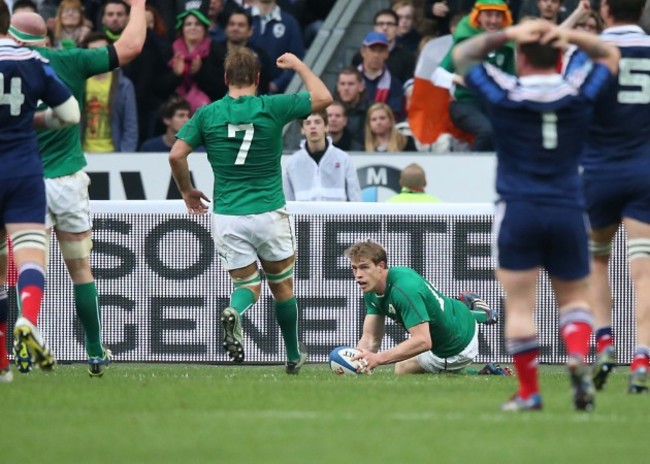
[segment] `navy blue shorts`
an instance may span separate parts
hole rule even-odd
[[[590,273],[590,257],[588,247],[588,221],[585,213],[580,209],[549,205],[535,204],[523,201],[508,202],[498,202],[493,227],[493,255],[499,268],[518,271],[528,270],[538,267],[544,267],[551,276],[564,280],[573,280],[585,277]]]
[[[46,203],[45,183],[42,174],[14,179],[3,179],[0,183],[0,226],[4,227],[5,224],[36,223],[45,223]]]
[[[611,225],[620,223],[622,218],[626,217],[650,224],[650,179],[645,175],[636,177],[599,179],[583,177],[583,182],[587,208],[592,228],[601,229]]]

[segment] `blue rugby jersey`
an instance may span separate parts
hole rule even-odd
[[[640,27],[632,25],[607,28],[600,38],[618,46],[621,53],[620,68],[618,77],[596,102],[594,117],[590,127],[583,163],[585,175],[622,176],[633,176],[641,174],[650,175],[650,37]]]
[[[584,146],[589,121],[593,111],[593,102],[597,96],[611,81],[612,75],[604,65],[587,62],[569,76],[565,78],[558,74],[517,77],[506,74],[492,65],[485,63],[473,67],[465,77],[466,84],[484,99],[493,128],[493,135],[498,159],[496,189],[501,200],[525,200],[548,204],[580,206],[584,204],[578,167],[580,155]]]
[[[35,131],[33,127],[33,118],[38,103],[41,99],[52,108],[65,102],[71,95],[70,91],[59,81],[54,72],[43,58],[38,53],[27,48],[18,47],[12,39],[0,39],[0,179],[17,178],[35,174],[42,174],[43,170],[41,163]]]

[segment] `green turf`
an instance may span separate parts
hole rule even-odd
[[[562,367],[542,367],[542,385],[545,411],[521,414],[501,413],[497,407],[515,390],[516,380],[510,377],[455,375],[395,377],[388,368],[380,369],[370,376],[337,377],[323,365],[307,365],[298,377],[287,376],[281,366],[262,367],[114,364],[102,379],[89,379],[83,365],[61,366],[49,375],[38,371],[25,375],[16,374],[13,384],[0,384],[0,462],[77,463],[312,463],[464,463],[473,464],[496,463],[648,463],[647,429],[650,424],[650,397],[625,394],[627,368],[620,368],[610,379],[606,391],[598,396],[596,410],[590,414],[572,410],[567,378]]]

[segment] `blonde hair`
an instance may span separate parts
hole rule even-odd
[[[226,80],[229,86],[241,87],[255,85],[257,84],[257,77],[260,71],[260,64],[258,59],[253,51],[245,47],[239,47],[228,52],[224,63]]]
[[[365,130],[365,151],[370,152],[376,152],[379,145],[378,138],[372,131],[370,124],[370,119],[373,113],[377,111],[382,110],[386,112],[391,124],[389,140],[387,150],[391,152],[398,152],[404,149],[408,140],[405,136],[399,133],[395,127],[395,118],[392,109],[386,103],[375,103],[369,107],[366,115]]]
[[[357,261],[360,259],[366,258],[373,262],[376,266],[383,261],[387,266],[387,254],[385,249],[379,244],[370,240],[356,242],[343,252],[346,257],[352,261]]]
[[[62,0],[57,10],[53,31],[54,37],[56,41],[60,40],[63,30],[62,18],[64,9],[78,9],[80,13],[79,21],[77,25],[75,26],[79,31],[78,37],[73,38],[78,45],[89,31],[84,34],[82,30],[85,24],[85,19],[83,6],[80,0]]]

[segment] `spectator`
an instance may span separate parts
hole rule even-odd
[[[397,14],[398,22],[396,36],[396,44],[414,53],[417,53],[419,44],[422,37],[420,33],[415,29],[416,21],[415,9],[412,0],[399,0],[393,4],[392,10]]]
[[[357,69],[353,67],[345,67],[339,73],[336,86],[336,98],[345,105],[348,120],[347,127],[353,138],[362,146],[364,140],[363,133],[365,125],[366,115],[370,102],[365,91],[365,81],[362,73]]]
[[[115,42],[120,36],[128,21],[129,13],[129,7],[123,0],[107,0],[102,10],[101,21],[103,31],[111,43]]]
[[[560,10],[563,5],[563,0],[537,0],[537,7],[539,11],[539,17],[555,24],[559,24],[559,18]]]
[[[413,77],[416,61],[415,53],[397,44],[396,41],[398,25],[398,15],[391,9],[385,9],[375,13],[373,31],[385,35],[388,45],[388,55],[385,61],[386,66],[393,76],[400,80],[402,83]],[[357,65],[362,62],[362,56],[358,53],[353,58],[353,64]]]
[[[54,38],[53,48],[73,48],[81,44],[85,38],[92,30],[87,23],[84,16],[82,4],[79,0],[62,0],[58,8],[57,13],[52,29]]]
[[[163,102],[167,100],[174,91],[178,84],[178,79],[166,64],[172,56],[171,45],[167,39],[167,24],[154,6],[147,4],[145,14],[149,21],[147,28],[146,37],[142,51],[132,62],[123,67],[125,75],[131,79],[135,89],[138,116],[139,140],[147,140],[155,134],[156,128],[161,132],[163,129],[158,121],[158,112]]]
[[[164,43],[166,42],[168,31],[167,25],[162,17],[154,6],[150,5],[146,5],[145,16],[146,14],[147,29],[152,31],[156,38]]]
[[[283,165],[283,186],[286,200],[309,201],[361,201],[361,191],[358,176],[355,168],[349,155],[333,145],[331,139],[327,136],[328,124],[328,118],[325,110],[319,110],[310,114],[302,123],[302,132],[306,139],[301,145],[301,149],[292,155]]]
[[[402,82],[391,73],[385,64],[389,54],[389,43],[384,33],[371,31],[365,37],[361,49],[362,62],[359,68],[363,76],[366,90],[370,101],[376,102],[387,103],[391,108],[397,119],[401,119],[403,111],[403,101]]]
[[[82,117],[82,143],[84,151],[88,153],[133,152],[137,150],[138,135],[138,123],[133,84],[123,73],[121,69],[118,68],[110,72],[91,77],[86,81],[85,98],[85,111]],[[83,48],[101,48],[111,43],[105,34],[99,32],[89,34],[83,43]]]
[[[424,0],[424,14],[426,18],[433,19],[436,23],[436,30],[438,37],[452,33],[450,22],[452,17],[459,14],[463,16],[469,13],[472,9],[473,2],[470,0]]]
[[[386,103],[375,103],[368,109],[365,128],[365,152],[390,152],[417,151],[412,137],[405,136],[399,133],[395,126],[395,119],[391,109]]]
[[[401,189],[400,193],[389,198],[386,202],[399,203],[437,203],[442,200],[424,192],[427,185],[425,171],[420,165],[414,163],[405,167],[401,172],[399,182]]]
[[[470,148],[475,152],[492,151],[494,147],[492,137],[492,125],[486,114],[483,104],[473,92],[467,89],[462,85],[457,85],[454,92],[454,100],[449,105],[449,116],[456,127],[465,132],[474,136],[474,142]],[[443,60],[440,66],[450,72],[456,72],[451,59],[451,54],[454,48],[460,43],[483,32],[494,32],[502,29],[512,24],[512,18],[507,4],[502,0],[477,0],[471,14],[463,18],[459,23],[453,35],[454,43],[452,49]],[[506,43],[494,51],[488,58],[488,62],[511,75],[515,75],[515,56],[512,44]]]
[[[208,33],[212,41],[218,43],[223,43],[226,39],[225,27],[221,24],[220,19],[224,9],[224,0],[209,0],[207,16],[211,23],[209,28]]]
[[[584,17],[575,24],[574,28],[587,32],[595,34],[599,34],[603,31],[604,27],[603,20],[598,12],[590,10]]]
[[[205,15],[207,15],[209,10],[209,0],[149,0],[147,3],[152,6],[154,6],[163,19],[165,23],[170,26],[175,24],[177,16],[182,13],[191,9],[195,9],[198,10]],[[175,40],[175,29],[170,28],[168,39],[171,41]]]
[[[598,12],[591,9],[590,0],[581,0],[577,5],[575,9],[562,23],[562,27],[579,29],[588,32],[598,34],[602,32],[604,26],[602,18]]]
[[[176,29],[180,31],[180,36],[173,44],[174,54],[169,64],[173,72],[179,80],[179,84],[176,90],[177,94],[184,98],[189,102],[193,112],[200,107],[223,97],[227,90],[223,77],[224,73],[223,62],[225,57],[223,49],[212,43],[207,33],[210,22],[199,10],[189,10],[180,14],[177,19]]]
[[[251,11],[253,19],[253,34],[251,44],[265,51],[268,56],[273,63],[285,52],[290,52],[302,59],[305,51],[301,32],[297,21],[293,16],[280,8],[275,0],[256,0]],[[283,70],[274,65],[269,86],[269,93],[283,93],[295,73],[290,70]]]
[[[257,90],[259,94],[265,94],[269,93],[269,85],[271,77],[275,64],[273,64],[265,51],[249,43],[253,33],[253,26],[252,19],[249,13],[244,10],[234,10],[229,16],[226,27],[226,42],[222,52],[224,55],[234,49],[245,46],[251,49],[257,55],[261,67],[259,84]]]
[[[332,144],[336,147],[344,151],[363,151],[363,146],[356,140],[352,136],[347,128],[348,120],[347,111],[345,105],[339,101],[335,101],[326,108],[328,124],[328,133],[332,140]]]
[[[190,118],[191,111],[189,103],[185,100],[177,96],[173,96],[161,107],[161,118],[166,130],[163,135],[156,136],[145,141],[140,148],[140,152],[169,152],[176,139],[176,135],[180,129]]]
[[[581,0],[575,9],[562,23],[560,27],[577,29],[594,34],[600,34],[603,29],[603,20],[600,14],[591,9],[589,0]],[[589,58],[587,54],[583,53],[579,48],[573,45],[570,45],[564,49],[562,56],[562,73],[565,75],[571,75],[576,69],[580,69]]]

